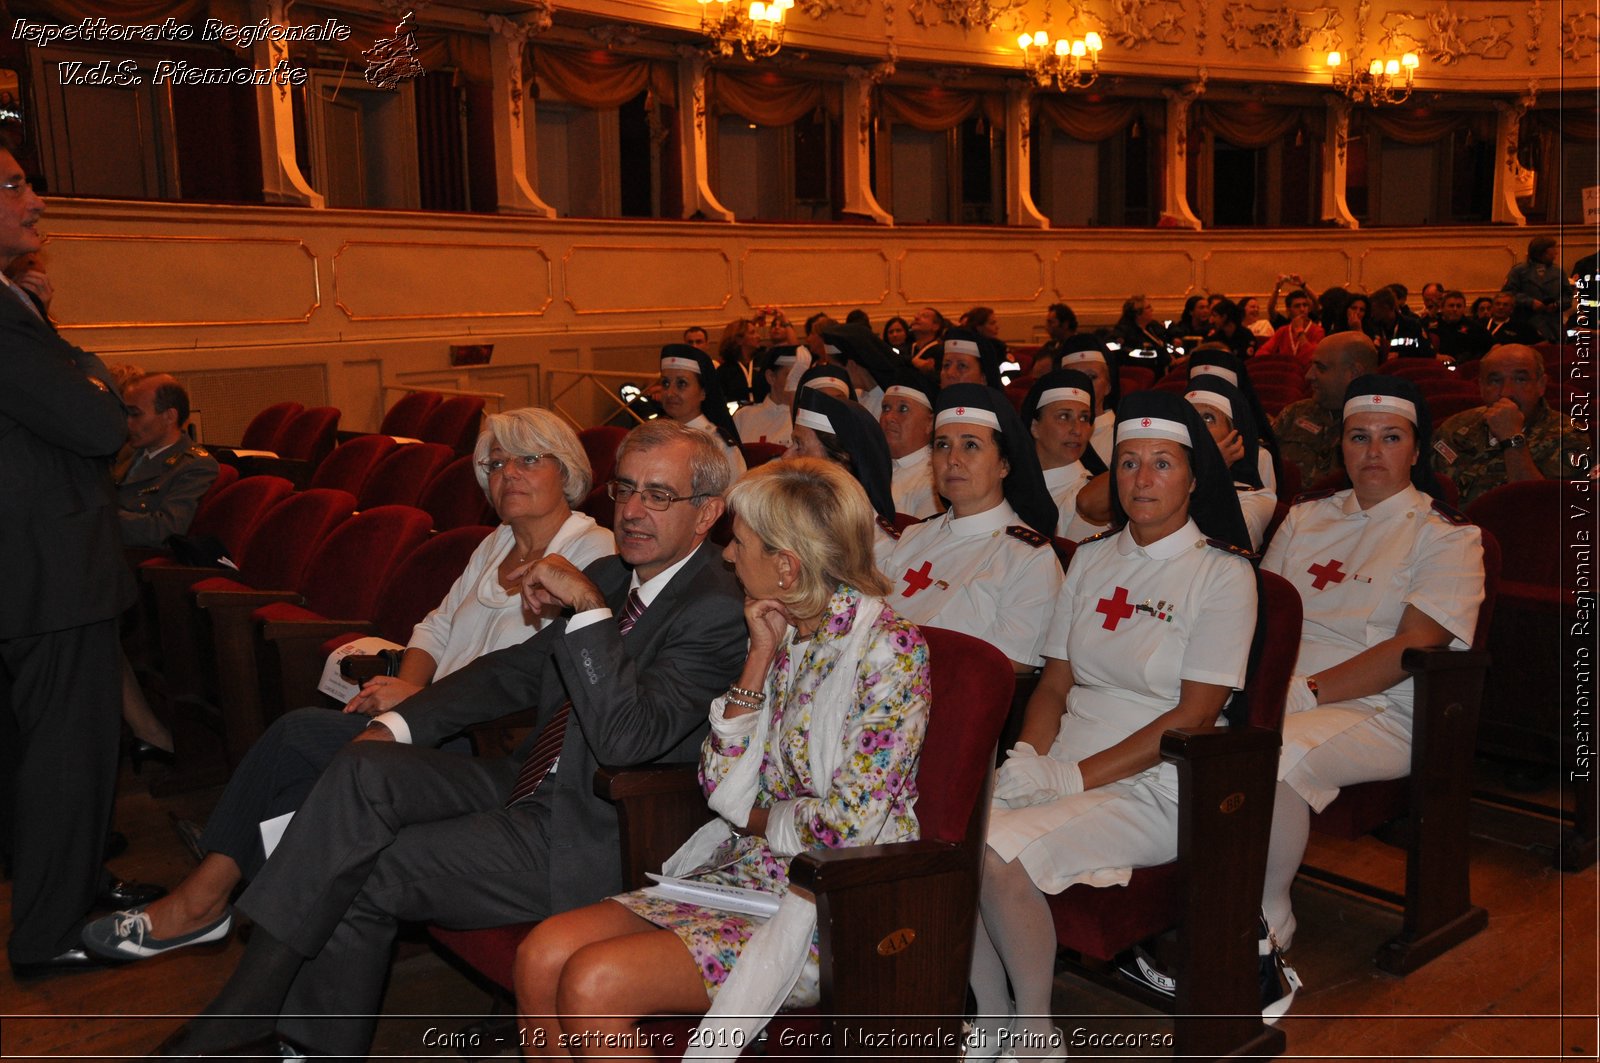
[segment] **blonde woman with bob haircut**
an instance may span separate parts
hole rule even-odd
[[[882,600],[890,586],[872,565],[874,512],[860,484],[845,469],[819,458],[795,458],[752,469],[728,494],[734,533],[725,553],[745,591],[750,652],[738,681],[710,705],[711,733],[703,746],[699,778],[716,815],[665,865],[672,877],[762,890],[783,897],[768,921],[698,906],[651,887],[545,920],[519,948],[516,972],[519,1011],[532,1031],[523,1041],[532,1056],[566,1056],[568,1044],[628,1043],[577,1039],[629,1034],[637,1017],[664,1012],[709,1014],[701,1029],[720,1031],[710,1044],[741,1043],[781,1006],[815,1005],[819,996],[815,909],[787,888],[789,860],[800,851],[916,840],[916,776],[930,696],[927,647],[920,633]]]

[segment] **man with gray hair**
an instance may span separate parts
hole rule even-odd
[[[366,1056],[399,921],[437,921],[454,928],[484,928],[537,920],[623,890],[616,809],[592,792],[596,766],[695,759],[707,728],[709,705],[738,675],[747,649],[742,592],[706,538],[722,514],[729,467],[713,437],[665,419],[642,424],[622,443],[608,491],[615,502],[616,554],[579,569],[550,555],[515,572],[531,607],[571,610],[525,643],[484,656],[378,717],[328,767],[239,905],[256,926],[237,971],[205,1012],[161,1046],[160,1055],[207,1054],[285,1038],[323,1055]],[[450,733],[533,706],[538,720],[528,740],[509,758],[465,758],[429,748]]]

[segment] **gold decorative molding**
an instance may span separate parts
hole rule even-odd
[[[1600,49],[1600,15],[1593,8],[1566,15],[1561,23],[1561,45],[1563,58],[1569,60],[1585,60],[1593,58]]]
[[[1210,249],[1201,256],[1197,272],[1197,285],[1206,292],[1223,292],[1236,299],[1253,295],[1265,296],[1271,290],[1267,285],[1269,267],[1264,267],[1261,249],[1249,247]],[[1341,248],[1308,248],[1294,252],[1292,264],[1285,265],[1305,277],[1318,290],[1349,283],[1354,275],[1354,263],[1349,252]]]
[[[1022,27],[1023,16],[1021,12],[1026,0],[909,0],[907,11],[914,24],[929,30],[949,23],[968,31],[976,29],[1014,31]]]
[[[302,240],[292,238],[170,235],[151,233],[53,233],[45,246],[75,281],[53,310],[59,326],[77,329],[304,325],[322,304],[318,258]],[[262,281],[282,266],[261,262],[259,272],[241,267],[240,254],[227,256],[230,269],[221,268],[217,255],[205,254],[206,249],[222,252],[224,248],[245,245],[300,253],[310,265],[311,304],[301,313],[275,316],[264,314],[229,317],[215,316],[216,309],[264,304],[273,294],[286,293],[290,280],[276,287]],[[73,305],[92,300],[105,304],[120,301],[139,316],[106,320],[73,320]],[[160,285],[139,286],[136,297],[127,289],[129,276],[160,276]],[[202,311],[190,316],[168,311],[167,304],[192,306]],[[133,245],[134,249],[122,254],[111,249],[118,244]],[[126,262],[140,263],[135,273],[126,272]],[[69,250],[79,243],[92,255]]]
[[[892,289],[890,258],[878,248],[843,248],[836,246],[816,245],[748,248],[739,259],[739,294],[750,308],[772,305],[813,307],[866,306],[883,304]],[[841,289],[868,284],[880,285],[876,295],[849,294],[841,296]],[[778,260],[772,264],[773,276],[763,275],[769,267],[752,265],[770,257]],[[870,259],[870,265],[851,274],[851,264]],[[821,261],[828,263],[825,271],[813,269],[812,264]],[[872,268],[877,274],[876,279],[865,275]],[[790,267],[779,275],[775,271],[786,265]]]
[[[1355,280],[1369,289],[1401,279],[1426,274],[1435,269],[1428,258],[1432,252],[1442,256],[1436,262],[1449,263],[1451,284],[1466,292],[1498,290],[1512,266],[1522,259],[1526,230],[1516,230],[1512,237],[1518,244],[1488,241],[1478,244],[1453,241],[1432,243],[1424,240],[1416,241],[1404,247],[1389,246],[1365,248],[1357,257],[1358,271]]]
[[[641,244],[573,244],[562,257],[562,298],[576,315],[611,313],[673,313],[693,311],[721,311],[733,298],[733,264],[725,251],[702,245]],[[579,305],[588,299],[590,284],[613,299],[608,305]],[[715,269],[719,262],[722,274],[721,294],[708,294],[717,286],[704,283],[705,275]],[[636,293],[640,297],[632,303],[619,296]]]
[[[554,300],[551,260],[540,245],[420,241],[355,240],[343,243],[331,258],[336,305],[351,321],[475,320],[542,316]],[[544,299],[535,306],[509,306],[503,309],[469,309],[471,297],[456,299],[459,308],[388,313],[358,313],[350,303],[363,298],[376,299],[377,292],[387,292],[409,304],[426,303],[428,295],[444,290],[481,296],[494,290],[490,279],[532,281],[538,277],[540,263],[543,267]],[[371,262],[360,262],[362,252],[397,251],[390,256],[376,255]],[[507,256],[512,260],[492,265],[484,260]],[[525,291],[507,292],[510,298],[520,298]]]
[[[1280,56],[1284,51],[1311,47],[1319,53],[1340,49],[1342,40],[1336,29],[1343,23],[1343,14],[1338,8],[1324,5],[1297,9],[1284,0],[1272,8],[1245,2],[1230,2],[1223,10],[1224,28],[1221,35],[1224,44],[1235,53],[1259,48]]]
[[[1453,65],[1465,58],[1499,61],[1508,58],[1513,49],[1512,34],[1514,26],[1512,18],[1507,14],[1464,15],[1445,3],[1434,8],[1418,12],[1407,10],[1390,11],[1381,16],[1378,48],[1383,54],[1417,52],[1433,63],[1443,66]]]

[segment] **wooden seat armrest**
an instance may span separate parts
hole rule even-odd
[[[1177,899],[1178,946],[1173,957],[1178,988],[1174,1012],[1187,1017],[1179,1027],[1178,1052],[1193,1050],[1198,1044],[1246,1044],[1264,1035],[1259,1012],[1257,927],[1282,737],[1276,730],[1247,726],[1166,731],[1160,743],[1163,757],[1177,765],[1179,790],[1178,859],[1184,875]]]
[[[1431,674],[1449,671],[1472,670],[1485,671],[1490,664],[1490,653],[1479,650],[1457,650],[1445,648],[1412,648],[1404,651],[1401,664],[1404,669],[1415,676],[1425,672]]]
[[[298,619],[286,621],[269,621],[264,624],[262,630],[263,637],[270,642],[289,640],[314,640],[319,644],[329,638],[348,633],[367,635],[374,633],[375,626],[371,621],[357,620],[322,620]]]
[[[925,839],[884,845],[859,846],[809,851],[795,855],[790,866],[790,883],[817,897],[832,892],[868,887],[959,870],[963,865],[964,855],[959,846]]]
[[[221,575],[227,576],[236,575],[236,570],[224,567],[169,565],[141,566],[135,569],[143,582],[158,590],[173,587],[185,590],[201,580]]]
[[[645,873],[659,871],[664,862],[698,829],[712,817],[699,784],[696,765],[676,764],[656,764],[622,769],[603,766],[597,769],[594,786],[596,794],[617,804],[624,880],[632,889],[650,885]]]
[[[287,590],[230,590],[226,591],[201,591],[196,596],[197,604],[203,609],[220,610],[253,609],[276,602],[288,602],[297,604],[303,600],[298,592]]]
[[[594,787],[596,795],[607,800],[620,803],[631,799],[689,792],[699,793],[698,765],[685,762],[633,767],[599,767],[596,772]]]
[[[1263,728],[1251,727],[1213,727],[1188,729],[1170,729],[1163,734],[1160,749],[1163,759],[1175,762],[1183,760],[1195,762],[1221,756],[1228,756],[1263,750],[1278,750],[1281,740],[1277,733]]]

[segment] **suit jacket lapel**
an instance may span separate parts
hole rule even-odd
[[[638,641],[652,636],[671,610],[672,605],[687,591],[717,547],[706,539],[684,565],[655,597],[642,614],[632,630],[624,639],[625,644],[634,644]],[[626,598],[628,585],[624,583],[619,603],[613,609],[620,616]]]

